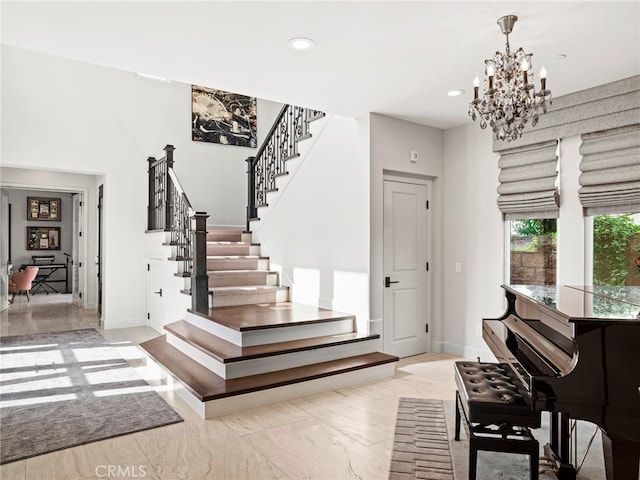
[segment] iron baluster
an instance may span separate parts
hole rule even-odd
[[[248,181],[247,230],[250,230],[250,221],[257,218],[257,208],[267,204],[267,193],[276,190],[276,178],[287,173],[286,161],[298,155],[298,148],[297,141],[310,136],[308,126],[309,122],[324,117],[324,112],[290,105],[284,105],[257,153],[255,157],[247,157],[248,171]]]

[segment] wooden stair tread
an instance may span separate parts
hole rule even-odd
[[[204,402],[293,384],[398,361],[397,357],[378,352],[351,357],[273,372],[227,380],[223,379],[167,343],[166,336],[161,336],[154,339],[141,343],[140,347],[153,359],[159,363],[179,381],[197,398]]]
[[[354,315],[329,310],[307,305],[290,302],[280,302],[278,303],[269,303],[219,307],[209,308],[209,315],[199,313],[189,310],[192,313],[208,319],[217,323],[238,331],[244,331],[285,327],[315,323],[346,320],[345,319],[355,320]]]
[[[249,259],[262,259],[267,257],[261,257],[257,255],[207,255],[207,260],[226,260]]]
[[[367,335],[356,332],[295,340],[269,344],[245,347],[241,347],[226,341],[183,320],[179,320],[163,327],[168,331],[197,348],[208,355],[223,363],[229,363],[258,358],[263,358],[280,354],[308,351],[321,348],[370,340],[379,338],[379,334]]]

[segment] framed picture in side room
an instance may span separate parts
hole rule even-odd
[[[49,198],[27,197],[27,220],[34,221],[61,221],[61,198]]]
[[[27,236],[27,240],[26,244],[27,250],[61,250],[60,241],[60,227],[26,227]]]

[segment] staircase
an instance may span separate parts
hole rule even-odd
[[[221,229],[207,231],[207,269],[209,280],[209,306],[216,307],[248,304],[278,302],[288,300],[288,288],[279,286],[279,273],[270,270],[269,259],[261,257],[259,245],[251,243],[251,233],[228,229]]]
[[[289,289],[279,285],[279,273],[269,270],[269,258],[261,257],[259,245],[251,243],[251,233],[229,229],[210,229],[207,234],[207,263],[209,282],[209,313],[205,314],[189,310],[177,321],[163,326],[166,334],[141,344],[140,348],[180,384],[176,392],[204,419],[394,375],[396,357],[376,352],[380,336],[357,333],[354,315],[289,302]]]
[[[279,273],[271,269],[269,258],[261,256],[260,245],[251,242],[250,221],[258,220],[258,208],[267,207],[266,198],[268,193],[277,191],[276,179],[287,174],[286,161],[299,156],[297,142],[310,137],[309,123],[325,115],[320,112],[285,105],[256,157],[249,157],[247,230],[207,228],[204,245],[206,212],[194,212],[173,170],[173,147],[168,144],[166,159],[149,158],[149,232],[160,230],[171,233],[168,243],[172,250],[170,259],[177,260],[176,276],[184,278],[185,286],[182,292],[192,296],[192,306],[177,321],[164,325],[165,334],[139,345],[177,383],[176,392],[203,418],[209,418],[355,384],[393,376],[397,358],[376,351],[381,343],[379,336],[358,332],[354,315],[289,302],[289,287],[281,286]]]

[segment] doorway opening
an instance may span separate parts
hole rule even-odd
[[[88,230],[88,213],[86,207],[88,188],[67,188],[40,186],[24,184],[2,184],[3,201],[12,215],[2,215],[3,228],[1,233],[3,252],[2,269],[7,278],[6,297],[2,296],[4,310],[1,327],[4,335],[19,335],[23,326],[31,333],[100,326],[100,319],[96,312],[95,295],[96,288],[87,269],[91,238],[96,238]],[[30,268],[38,271],[30,285],[29,298],[22,289],[13,294],[7,291],[11,274]],[[31,324],[24,324],[27,319]]]

